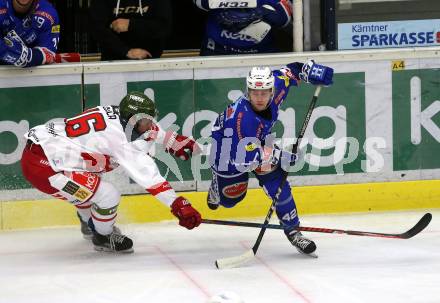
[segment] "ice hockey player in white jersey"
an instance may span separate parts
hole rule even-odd
[[[154,161],[148,154],[149,149],[156,143],[161,144],[167,152],[186,161],[195,152],[199,150],[194,140],[180,135],[172,131],[164,131],[154,122],[157,112],[154,102],[140,92],[131,92],[124,97],[118,106],[99,106],[88,110],[74,117],[52,121],[32,128],[25,135],[28,141],[22,155],[21,164],[24,177],[37,189],[60,199],[69,201],[76,207],[81,223],[84,236],[91,238],[96,250],[115,252],[132,252],[133,241],[122,234],[114,225],[117,215],[117,209],[120,199],[120,194],[112,184],[101,179],[101,174],[111,170],[120,165],[134,181],[170,208],[172,213],[179,219],[179,224],[191,230],[201,224],[201,215],[185,198],[177,195],[170,185],[161,175]]]

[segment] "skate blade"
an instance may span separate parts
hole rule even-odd
[[[94,246],[94,248],[96,251],[112,253],[119,254],[125,254],[132,253],[134,252],[133,248],[128,249],[119,251],[116,251],[106,247],[98,246]]]
[[[305,256],[312,258],[318,258],[318,255],[315,253],[306,254],[304,253]]]
[[[318,258],[318,255],[314,252],[307,254],[303,252],[297,248],[297,251],[302,255],[312,258]]]

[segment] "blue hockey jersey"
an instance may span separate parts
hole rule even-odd
[[[274,94],[267,110],[267,115],[263,116],[253,110],[250,102],[244,95],[228,106],[218,117],[213,125],[212,134],[212,143],[210,157],[210,163],[213,170],[220,175],[229,176],[233,176],[241,174],[246,171],[252,170],[262,163],[263,158],[261,146],[265,145],[265,141],[267,137],[271,132],[272,128],[278,119],[279,111],[281,105],[287,96],[291,86],[297,86],[299,79],[293,75],[289,69],[281,69],[272,71],[275,78],[274,88]]]
[[[20,65],[24,67],[40,65],[53,62],[59,41],[60,27],[58,15],[54,7],[46,0],[35,0],[34,4],[29,13],[23,16],[18,15],[14,10],[11,0],[0,0],[0,23],[2,38],[6,36],[10,31],[15,31],[27,47],[31,53],[27,56],[27,60]],[[5,63],[15,64],[14,58],[8,55],[6,49],[0,47],[0,56]]]
[[[208,55],[237,54],[260,53],[266,53],[278,51],[274,44],[273,31],[271,28],[265,35],[261,42],[241,31],[233,31],[224,27],[220,22],[222,11],[230,8],[220,9],[209,9],[208,0],[194,0],[198,7],[204,10],[209,10],[209,14],[206,27],[204,40],[202,44],[201,55]],[[264,8],[265,13],[261,20],[268,24],[273,28],[277,28],[285,26],[291,21],[291,3],[287,0],[257,0],[257,7]],[[241,10],[244,12],[253,10],[253,8]],[[271,9],[266,9],[268,7]]]

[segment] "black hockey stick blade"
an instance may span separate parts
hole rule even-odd
[[[397,234],[392,234],[372,232],[367,232],[351,231],[349,230],[345,232],[346,234],[364,236],[380,237],[389,238],[404,239],[408,239],[413,237],[418,234],[428,226],[431,221],[432,217],[432,213],[426,213],[412,228],[407,231],[403,233]]]
[[[379,237],[387,238],[404,239],[408,239],[413,237],[425,229],[429,224],[433,216],[429,213],[426,213],[413,227],[404,233],[396,234],[361,231],[347,230],[327,228],[313,227],[300,226],[299,230],[308,232],[329,233],[344,234],[360,236]],[[220,220],[202,219],[202,223],[209,224],[224,225],[233,226],[248,227],[261,228],[262,224],[258,223],[248,222],[226,221]],[[282,225],[268,224],[267,227],[269,229],[283,229]]]
[[[432,214],[430,213],[426,213],[419,221],[415,226],[406,232],[400,235],[400,238],[404,239],[408,239],[413,237],[422,231],[428,226],[432,219]]]

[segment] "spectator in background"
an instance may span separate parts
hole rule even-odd
[[[101,47],[101,60],[108,60],[139,59],[155,58],[159,58],[162,54],[164,47],[165,39],[171,31],[172,21],[170,0],[91,0],[89,12],[91,32],[94,37],[99,43]]]
[[[217,55],[246,54],[257,53],[266,53],[277,52],[278,50],[273,41],[273,29],[283,27],[289,24],[291,20],[292,12],[291,3],[287,0],[237,0],[229,3],[222,0],[193,0],[198,7],[209,12],[204,39],[201,48],[201,56]]]
[[[3,64],[8,64],[20,67],[27,67],[53,63],[59,40],[60,28],[57,11],[47,0],[0,0],[0,23],[1,29],[0,50],[0,59]]]

